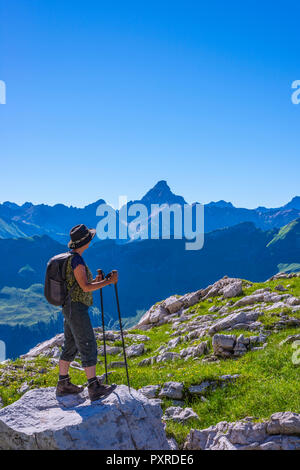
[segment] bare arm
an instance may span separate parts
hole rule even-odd
[[[97,290],[106,286],[113,283],[117,282],[117,276],[109,279],[105,279],[100,281],[93,280],[93,281],[89,283],[87,279],[86,272],[86,270],[84,266],[80,264],[74,270],[74,275],[77,282],[81,288],[84,292],[91,292]]]

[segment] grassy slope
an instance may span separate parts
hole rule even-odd
[[[0,290],[0,324],[4,324],[14,326],[22,324],[28,326],[34,325],[38,322],[46,322],[46,323],[52,319],[56,319],[61,309],[52,306],[45,300],[43,293],[43,285],[39,284],[34,284],[27,289],[24,289],[12,287],[5,287]]]
[[[264,350],[252,351],[238,359],[221,360],[217,363],[202,363],[201,359],[163,363],[141,367],[137,366],[141,359],[154,355],[155,350],[170,339],[171,325],[164,325],[148,331],[135,331],[150,337],[150,341],[145,342],[146,352],[142,357],[129,359],[131,386],[136,389],[149,384],[161,384],[171,380],[183,382],[186,391],[185,406],[190,406],[199,414],[200,421],[196,420],[186,425],[169,422],[167,426],[167,433],[182,443],[191,428],[203,429],[222,420],[233,421],[249,416],[259,419],[268,418],[272,413],[287,410],[300,413],[299,375],[299,365],[293,364],[292,359],[293,350],[291,345],[279,346],[280,341],[289,335],[299,333],[299,329],[288,328],[276,333],[274,332],[268,337],[268,345]],[[21,396],[17,391],[23,381],[31,382],[31,387],[56,385],[57,375],[57,367],[51,368],[48,360],[40,357],[24,370],[24,361],[19,359],[12,364],[19,366],[10,378],[0,380],[0,394],[5,405],[10,404]],[[238,380],[224,388],[219,388],[206,394],[207,402],[188,395],[187,388],[193,384],[198,384],[207,379],[214,379],[223,374],[240,374]],[[300,278],[254,284],[244,292],[248,294],[259,288],[269,286],[273,290],[280,281],[293,295],[300,296]],[[209,308],[215,303],[220,305],[226,302],[214,298],[213,303],[203,302],[193,307],[196,316],[206,314]],[[110,377],[110,381],[120,384],[126,382],[125,369],[116,369]],[[72,369],[71,373],[74,383],[83,384],[86,380],[83,372]],[[268,328],[279,318],[269,313],[261,318]],[[98,359],[103,362],[97,366],[97,372],[100,376],[104,371],[103,357]],[[163,408],[172,405],[172,401],[164,399]],[[108,356],[108,362],[121,359],[117,356]],[[185,343],[173,351],[191,345]],[[292,316],[300,318],[300,311]],[[248,331],[237,331],[243,333],[249,337]]]

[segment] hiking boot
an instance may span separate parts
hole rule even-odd
[[[65,378],[67,379],[62,379],[58,381],[56,391],[56,395],[59,396],[63,396],[71,394],[77,394],[83,391],[84,389],[83,387],[72,384],[69,377]]]
[[[88,385],[88,391],[91,402],[95,401],[99,399],[107,396],[116,388],[116,384],[110,385],[102,384],[98,377],[95,380]]]

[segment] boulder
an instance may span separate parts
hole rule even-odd
[[[203,430],[191,429],[184,445],[184,450],[300,450],[300,414],[288,412],[274,413],[269,421],[258,423],[253,423],[251,418],[245,418],[245,420],[232,423],[222,421],[216,425]]]
[[[165,413],[162,419],[165,421],[169,421],[170,420],[181,423],[185,423],[192,419],[199,419],[199,416],[194,412],[192,408],[183,408],[179,406],[171,406],[173,407],[168,407],[165,411]]]
[[[231,314],[221,319],[212,325],[209,329],[209,334],[212,335],[217,332],[225,329],[232,328],[236,325],[241,323],[245,323],[249,324],[253,322],[257,319],[260,314],[259,312],[246,312],[240,311],[242,312]]]
[[[179,353],[171,352],[168,351],[161,354],[156,357],[156,362],[158,363],[160,362],[173,361],[180,358],[180,354]]]
[[[149,319],[150,323],[158,323],[169,313],[160,305],[157,306],[151,311]]]
[[[159,397],[165,397],[173,399],[178,399],[180,400],[183,396],[183,383],[179,382],[171,382],[173,381],[164,383],[163,387],[159,393]]]
[[[145,335],[139,334],[133,334],[129,333],[126,335],[126,339],[130,339],[134,341],[139,341],[143,342],[144,341],[149,341],[150,339],[151,338]]]
[[[223,289],[223,297],[226,298],[236,297],[242,295],[243,293],[242,286],[242,282],[243,281],[239,280],[235,282],[234,282],[231,284],[230,284]]]
[[[287,291],[287,289],[281,284],[279,284],[275,286],[275,289],[282,292]]]
[[[139,356],[143,354],[144,352],[144,344],[142,343],[138,344],[134,344],[126,348],[126,355],[128,358],[133,357]]]
[[[106,353],[111,355],[115,355],[119,354],[122,350],[122,348],[117,346],[112,346],[106,345]],[[99,355],[104,356],[104,346],[100,346],[97,351]]]
[[[24,382],[20,388],[19,389],[19,393],[23,393],[22,394],[27,392],[29,389],[30,388],[28,384],[26,383],[28,382]]]
[[[120,368],[125,367],[125,362],[123,361],[114,361],[108,364],[108,368],[112,368],[110,369],[116,368]]]
[[[216,383],[217,382],[203,381],[202,383],[198,385],[194,385],[189,387],[189,392],[194,395],[201,395],[207,391],[212,385]]]
[[[204,289],[201,293],[202,300],[205,300],[211,297],[221,296],[226,288],[234,284],[240,283],[242,281],[238,278],[229,278],[228,276],[224,276],[223,278],[217,281],[212,285],[211,285]]]
[[[267,426],[267,430],[268,434],[274,434],[295,435],[300,435],[300,415],[295,413],[289,412],[279,412],[272,415],[270,420]]]
[[[205,350],[206,352],[208,348],[208,344],[207,341],[205,341],[198,344],[199,345],[189,347],[181,350],[180,352],[180,356],[183,358],[194,357],[198,357],[204,354]]]
[[[70,395],[60,398],[56,397],[54,387],[35,389],[28,392],[16,402],[0,410],[0,449],[21,450],[166,450],[170,449],[161,420],[162,411],[159,405],[150,401],[142,394],[132,389],[130,394],[127,386],[120,385],[107,397],[92,403],[87,398],[84,392],[78,395]]]
[[[168,312],[168,313],[173,314],[179,311],[184,305],[184,304],[179,296],[179,298],[175,296],[171,296],[164,301],[162,305]]]
[[[201,298],[201,290],[198,290],[198,291],[186,294],[181,297],[180,296],[180,300],[186,308],[194,305],[198,303]]]
[[[156,398],[157,395],[160,389],[160,386],[158,385],[148,385],[139,389],[138,392],[139,392],[146,396],[147,398],[152,399]]]
[[[289,298],[288,297],[287,302],[288,306],[291,306],[300,305],[300,297],[293,297],[293,296]]]
[[[233,352],[236,341],[236,336],[234,335],[227,335],[217,334],[213,336],[212,343],[214,354],[217,356],[226,357],[230,356]]]
[[[182,341],[182,337],[180,336],[176,337],[178,338],[171,339],[168,343],[168,347],[170,348],[174,348]]]

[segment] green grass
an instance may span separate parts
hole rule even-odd
[[[0,304],[0,323],[3,324],[12,326],[21,325],[31,326],[39,322],[48,322],[52,319],[56,319],[60,311],[60,309],[49,304],[44,297],[42,284],[33,284],[28,289],[24,289],[12,287],[5,287],[0,290],[1,301]]]

